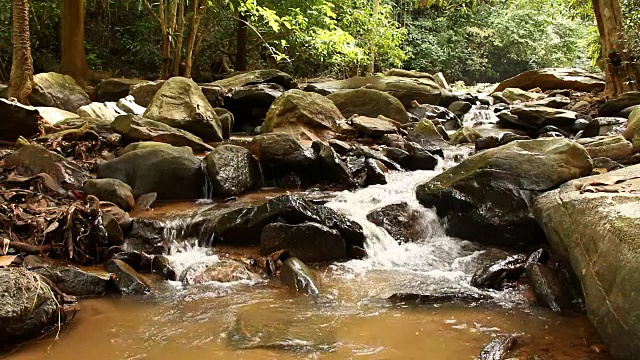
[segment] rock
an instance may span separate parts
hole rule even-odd
[[[354,127],[359,131],[364,134],[375,137],[380,137],[386,134],[394,133],[398,132],[396,126],[383,118],[374,118],[363,116],[356,116],[350,119]]]
[[[101,296],[106,293],[109,282],[109,276],[105,274],[101,275],[84,271],[76,267],[62,264],[52,260],[43,258],[33,255],[28,255],[23,262],[23,267],[49,279],[61,291],[66,294],[74,296]]]
[[[620,164],[611,160],[612,159],[606,158],[594,158],[592,159],[593,163],[593,168],[595,173],[596,172],[600,171],[597,169],[603,169],[607,170],[605,172],[616,170],[625,167]]]
[[[626,108],[637,105],[640,105],[640,91],[630,91],[632,92],[627,92],[620,95],[616,98],[608,101],[603,105],[599,108],[598,115],[602,117],[615,116],[619,112]]]
[[[123,229],[118,222],[118,220],[112,215],[105,212],[102,215],[102,221],[104,229],[107,233],[108,245],[111,246],[121,246],[125,243]]]
[[[155,142],[164,143],[176,146],[187,146],[196,151],[210,150],[212,147],[203,142],[200,138],[186,131],[174,128],[161,122],[148,119],[135,115],[123,115],[117,117],[111,125],[112,129],[123,136],[123,139],[127,142]]]
[[[165,82],[165,80],[157,80],[159,81],[148,82],[132,85],[131,84],[129,94],[133,97],[136,103],[144,107],[148,107],[152,100],[155,95]]]
[[[216,261],[208,261],[198,262],[189,266],[180,274],[179,279],[184,285],[193,285],[213,282],[226,283],[240,281],[244,280],[255,281],[259,280],[259,276],[249,271],[246,265],[241,262],[229,259],[221,259]]]
[[[469,143],[475,143],[475,141],[481,138],[482,134],[475,129],[463,126],[452,135],[449,142],[454,145],[457,145]]]
[[[303,145],[290,134],[282,133],[270,133],[257,136],[251,141],[251,151],[254,156],[258,158],[265,178],[267,179],[278,178],[287,174],[292,173],[303,175],[312,175],[313,171],[313,166],[316,161],[316,155],[312,149]]]
[[[124,295],[143,295],[150,292],[150,287],[145,279],[126,263],[117,259],[111,259],[104,263],[104,268],[116,276],[115,283],[119,291]]]
[[[500,121],[506,121],[512,124],[531,128],[536,130],[548,125],[556,126],[567,129],[571,127],[577,120],[577,113],[565,110],[536,106],[524,106],[516,106],[511,109],[511,114],[515,115],[518,118],[501,118]]]
[[[334,93],[340,90],[355,89],[366,87],[386,92],[400,100],[405,109],[409,109],[413,100],[421,104],[427,104],[438,105],[443,94],[443,90],[433,79],[427,78],[411,78],[395,76],[369,76],[365,77],[353,77],[349,79],[332,81],[322,83],[312,84],[304,90],[309,91],[317,92],[324,95]]]
[[[450,111],[459,118],[461,118],[473,108],[472,104],[468,102],[464,101],[456,101],[452,103],[452,104],[448,106],[448,110]]]
[[[233,130],[235,123],[235,118],[233,114],[229,110],[222,108],[215,108],[214,110],[217,115],[221,125],[223,137],[225,139],[229,139]]]
[[[305,92],[298,90],[289,90],[277,99],[272,105],[268,112],[264,123],[261,130],[266,133],[273,132],[276,128],[280,132],[287,132],[291,130],[295,132],[300,132],[295,129],[308,128],[313,132],[320,136],[325,131],[335,130],[339,120],[344,118],[336,106],[328,99],[318,94]]]
[[[640,108],[640,105],[633,105],[622,110],[615,114],[615,117],[621,117],[627,119],[631,113],[632,112],[637,109]]]
[[[506,80],[499,84],[495,91],[498,92],[508,88],[519,88],[525,90],[530,90],[535,88],[539,88],[543,91],[561,89],[568,89],[585,92],[600,91],[604,89],[605,85],[604,78],[600,75],[593,74],[581,69],[571,68],[543,68],[524,72]]]
[[[94,195],[100,200],[114,203],[124,210],[131,210],[135,206],[135,202],[133,194],[133,191],[130,186],[117,179],[90,179],[84,182],[83,189],[85,195]]]
[[[29,144],[22,147],[5,159],[4,168],[14,168],[18,175],[30,177],[43,173],[48,174],[61,184],[66,185],[72,188],[80,188],[88,176],[77,164],[59,155],[49,151],[40,145]]]
[[[137,142],[131,143],[126,146],[118,152],[118,156],[122,156],[122,155],[138,150],[163,147],[168,148],[173,148],[174,146],[170,144],[160,142],[148,141],[141,142]],[[192,148],[184,147],[183,148],[190,149]]]
[[[179,278],[176,272],[172,266],[170,260],[166,256],[162,255],[155,255],[152,261],[152,271],[162,276],[166,280],[175,281]]]
[[[525,91],[517,88],[506,88],[501,92],[504,99],[506,99],[509,104],[520,102],[528,102],[538,100],[545,97],[543,94]]]
[[[459,123],[458,117],[446,108],[440,106],[425,104],[416,104],[414,103],[412,107],[408,109],[409,113],[413,114],[420,119],[441,120],[447,122],[452,122]]]
[[[320,168],[320,172],[323,176],[325,178],[347,186],[355,186],[356,184],[347,166],[331,146],[320,141],[314,141],[312,146],[317,155]]]
[[[119,99],[116,105],[120,110],[126,114],[137,115],[143,115],[147,108],[141,106],[137,104],[132,96],[128,95],[126,97]]]
[[[144,114],[145,118],[161,122],[173,127],[187,131],[199,137],[205,141],[221,141],[223,138],[222,129],[218,117],[213,108],[207,100],[197,84],[192,80],[181,77],[173,77],[165,82],[155,95]]]
[[[399,149],[393,148],[386,149],[385,155],[395,162],[399,164],[404,168],[411,171],[422,170],[433,170],[437,165],[438,159],[426,150],[422,149],[419,145],[416,144],[411,147],[412,153]]]
[[[56,125],[60,127],[64,126],[65,127],[78,129],[85,126],[88,126],[88,129],[93,132],[98,136],[106,138],[115,136],[119,140],[120,137],[115,134],[111,127],[113,121],[109,120],[100,119],[85,117],[80,118],[76,117],[77,118],[69,118],[58,122]]]
[[[249,85],[267,83],[277,84],[283,87],[287,90],[292,89],[297,87],[297,85],[291,76],[283,72],[273,69],[267,69],[265,70],[257,70],[240,73],[236,73],[227,78],[211,83],[212,85],[216,85],[228,90],[237,89]]]
[[[623,134],[623,135],[627,140],[631,141],[635,151],[640,151],[640,107],[631,113],[628,120],[627,127]]]
[[[583,109],[587,109],[590,105],[590,103],[586,101],[578,101],[572,106],[570,110],[576,112]]]
[[[207,172],[212,183],[215,194],[225,197],[235,196],[244,193],[256,184],[259,180],[259,171],[257,163],[250,151],[245,148],[234,145],[222,145],[211,151],[204,159]]]
[[[318,281],[316,273],[300,260],[294,257],[289,257],[284,261],[280,270],[280,280],[286,285],[297,292],[304,293],[315,296],[319,295]]]
[[[591,158],[608,158],[614,161],[624,161],[629,159],[633,154],[633,147],[631,143],[626,140],[623,136],[617,135],[619,136],[600,136],[592,138],[579,139],[577,142],[585,148]]]
[[[132,86],[149,82],[150,81],[137,79],[117,78],[111,78],[109,79],[105,79],[101,81],[96,88],[96,101],[101,102],[111,101],[116,102],[119,100],[128,96]]]
[[[415,70],[395,69],[396,68],[388,70],[383,74],[386,76],[392,76],[412,78],[424,78],[434,80],[434,75],[428,74],[430,73],[420,72]]]
[[[305,262],[327,262],[347,259],[347,250],[345,240],[341,237],[339,232],[320,224],[309,222],[305,222],[300,224],[294,225],[279,223],[273,223],[264,227],[261,234],[261,254],[268,255],[277,251],[285,249],[288,250],[289,254]]]
[[[514,141],[523,140],[531,140],[531,138],[527,136],[515,134],[513,133],[503,133],[500,137],[499,141],[499,145],[501,146],[509,143]]]
[[[35,108],[46,123],[51,125],[55,125],[59,124],[65,120],[70,119],[78,118],[78,115],[75,113],[53,107],[35,107]]]
[[[41,336],[57,321],[58,305],[53,293],[47,284],[38,275],[21,268],[10,267],[8,268],[0,268],[0,324],[0,337],[4,345],[10,345]]]
[[[508,354],[514,347],[516,343],[516,337],[512,335],[499,337],[493,340],[488,344],[484,347],[480,354],[479,360],[504,360]]]
[[[627,122],[627,118],[613,117],[601,117],[593,119],[599,123],[599,134],[597,134],[601,136],[610,135],[621,135],[626,127]]]
[[[97,171],[97,177],[117,179],[131,186],[135,197],[156,191],[159,200],[199,199],[203,196],[203,192],[205,175],[199,159],[188,149],[175,147],[155,147],[127,153],[113,160],[100,164]]]
[[[49,73],[41,73],[34,76],[34,83],[33,90],[29,98],[30,104],[34,106],[48,106],[58,108],[75,113],[81,106],[88,105],[91,101],[86,93],[75,81],[71,76],[51,72]]]
[[[415,126],[414,131],[424,138],[429,140],[433,140],[437,141],[439,140],[443,140],[443,137],[436,127],[432,121],[427,119],[423,119]]]
[[[354,115],[359,115],[371,118],[376,118],[381,115],[394,120],[402,124],[409,123],[409,117],[402,103],[396,98],[384,92],[374,89],[360,88],[362,89],[344,90],[326,96],[334,103],[345,118],[350,118]]]
[[[640,165],[635,165],[604,174],[575,180],[563,185],[558,189],[544,194],[536,200],[534,208],[535,217],[544,230],[556,256],[571,266],[580,281],[586,304],[588,316],[609,348],[614,358],[633,359],[640,350],[640,322],[637,317],[640,312],[640,298],[637,293],[640,276],[639,248],[640,218]]]
[[[543,236],[529,209],[534,197],[540,193],[552,189],[565,182],[591,173],[592,163],[585,149],[580,145],[566,139],[540,139],[525,141],[515,141],[500,147],[484,151],[468,158],[417,188],[417,198],[424,207],[435,207],[439,216],[445,218],[448,225],[447,231],[450,235],[487,244],[506,246],[515,246],[529,244],[539,241]]]
[[[528,106],[539,106],[552,108],[561,109],[565,108],[570,105],[571,101],[570,98],[562,96],[556,97],[551,97],[543,98],[539,100],[533,101],[527,103]]]
[[[383,184],[381,185],[387,184],[385,173],[389,169],[378,160],[369,158],[365,160],[366,174],[366,179],[365,184],[369,186],[374,185]]]
[[[420,241],[424,236],[424,228],[425,220],[421,212],[412,208],[406,201],[401,203],[391,204],[378,209],[374,210],[367,214],[367,220],[376,225],[384,229],[396,240],[402,243]]]
[[[224,103],[224,97],[227,92],[227,90],[217,85],[209,84],[199,84],[200,89],[209,103],[213,108],[221,107]]]
[[[112,121],[120,115],[126,114],[118,108],[114,106],[109,106],[104,103],[92,102],[91,104],[85,105],[81,107],[77,110],[78,116]]]
[[[25,138],[31,138],[40,134],[40,123],[38,110],[30,106],[26,106],[16,102],[12,102],[5,99],[0,99],[0,113],[3,114],[0,120],[0,140],[14,142],[21,136]]]
[[[475,303],[489,299],[489,297],[480,293],[467,293],[462,292],[458,293],[441,293],[427,294],[405,293],[396,293],[389,297],[388,300],[393,303],[409,304],[412,303],[424,305],[431,304],[435,304],[437,305],[447,303]]]
[[[353,146],[352,146],[348,143],[335,139],[329,139],[328,143],[339,155],[344,156],[353,151]]]
[[[484,136],[475,140],[475,150],[478,151],[494,148],[499,146],[499,139],[495,136]]]
[[[269,109],[275,100],[281,96],[286,90],[283,86],[271,83],[263,83],[243,86],[234,90],[225,97],[225,108],[232,112],[236,118],[240,121],[234,125],[234,130],[238,132],[248,132],[263,123]]]
[[[471,285],[480,288],[501,289],[505,280],[517,281],[525,272],[525,268],[527,257],[523,255],[514,255],[501,260],[480,269],[473,274],[471,281]]]
[[[585,119],[578,119],[570,130],[571,132],[576,134],[575,138],[577,139],[589,137],[594,137],[599,135],[600,130],[600,126],[598,120],[593,120],[589,121]]]
[[[529,263],[526,267],[527,276],[532,286],[538,301],[541,305],[546,307],[557,313],[568,313],[575,308],[572,303],[573,299],[570,289],[566,286],[567,280],[562,278],[557,270],[546,265],[537,263]]]

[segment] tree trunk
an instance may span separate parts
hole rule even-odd
[[[626,46],[626,42],[623,34],[622,19],[622,13],[619,0],[592,0],[602,48],[602,57],[605,69],[606,80],[605,97],[613,97],[625,92],[638,89],[638,80],[635,76],[632,63]]]
[[[90,79],[92,73],[88,65],[86,57],[84,39],[85,5],[85,0],[64,0],[63,4],[62,19],[61,62],[60,69],[61,73],[72,76],[79,84],[84,84],[86,80]]]
[[[183,42],[185,25],[184,24],[184,16],[185,18],[184,9],[184,0],[179,0],[177,22],[177,29],[175,33],[176,40],[174,50],[174,55],[173,70],[172,74],[175,76],[180,76],[180,65],[182,53]]]
[[[370,48],[370,53],[371,61],[369,65],[369,73],[374,75],[375,71],[375,67],[376,51],[374,43],[374,42],[373,38],[371,41]],[[374,0],[373,7],[373,15],[376,19],[379,12],[380,1],[378,0]]]
[[[237,22],[237,47],[236,56],[235,71],[247,71],[247,40],[248,42],[247,24],[248,18],[246,14],[239,14],[239,18]]]
[[[206,9],[206,3],[200,4],[200,0],[192,0],[189,7],[189,34],[187,40],[187,45],[186,49],[185,62],[184,77],[191,78],[192,72],[193,58],[197,32],[199,27],[200,21]]]
[[[10,84],[8,96],[15,98],[20,102],[28,105],[28,98],[32,90],[33,76],[34,72],[30,46],[29,15],[29,0],[12,0],[12,9],[13,25],[12,32],[13,54],[12,65],[10,77]]]

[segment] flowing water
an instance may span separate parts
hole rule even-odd
[[[415,186],[434,176],[453,161],[449,159],[435,171],[388,174],[388,185],[373,186],[353,192],[335,193],[327,205],[361,223],[366,234],[369,258],[315,268],[322,277],[320,297],[316,298],[296,294],[275,280],[251,278],[223,284],[217,282],[188,286],[175,282],[156,283],[153,296],[93,299],[81,301],[81,310],[55,341],[52,337],[22,346],[4,357],[8,359],[49,359],[58,360],[89,359],[299,359],[474,359],[487,342],[496,336],[507,334],[519,334],[518,348],[511,356],[522,360],[538,354],[543,359],[607,359],[589,348],[600,342],[585,317],[562,317],[536,306],[528,289],[520,288],[503,292],[479,290],[468,284],[475,265],[486,250],[470,243],[446,236],[443,225],[432,210],[422,208],[415,199]],[[387,232],[366,221],[366,214],[373,209],[401,201],[407,202],[421,214],[414,226],[422,231],[422,241],[399,245]],[[220,261],[219,256],[182,238],[185,217],[198,218],[209,205],[184,205],[171,207],[181,220],[166,221],[164,237],[174,241],[172,261],[178,271],[203,260],[212,263]],[[479,304],[451,304],[416,306],[393,305],[385,299],[395,292],[432,293],[466,292],[487,296],[493,299]]]

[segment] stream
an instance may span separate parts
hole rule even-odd
[[[224,283],[216,282],[187,286],[175,281],[159,284],[153,295],[145,297],[111,297],[81,300],[81,310],[59,335],[58,341],[49,337],[22,346],[1,358],[14,360],[132,359],[348,359],[475,359],[485,345],[498,335],[518,334],[518,347],[509,357],[521,359],[585,359],[607,359],[589,348],[600,342],[585,316],[562,317],[536,305],[531,291],[525,287],[502,291],[477,290],[468,283],[479,260],[487,250],[468,242],[446,236],[443,225],[433,210],[422,208],[415,198],[415,187],[455,163],[453,157],[465,156],[468,150],[455,150],[433,171],[400,172],[387,174],[388,184],[372,186],[352,192],[334,192],[326,205],[360,223],[365,230],[368,258],[316,267],[321,276],[321,295],[317,298],[296,294],[276,280],[253,279]],[[220,260],[212,251],[180,238],[180,227],[185,217],[196,217],[208,204],[175,204],[163,210],[183,220],[167,220],[164,234],[175,239],[170,257],[178,273],[195,262]],[[371,210],[403,201],[420,213],[414,225],[422,235],[419,242],[399,244],[384,230],[367,221],[366,216]],[[450,304],[411,306],[391,304],[386,298],[397,292],[430,293],[464,292],[485,296],[492,299],[478,304]]]

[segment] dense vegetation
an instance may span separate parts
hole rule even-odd
[[[542,0],[441,1],[422,8],[415,1],[399,0],[370,1],[366,0],[258,1],[217,0],[207,2],[195,41],[193,75],[197,80],[209,80],[233,68],[240,52],[245,53],[248,68],[277,67],[298,76],[349,76],[367,72],[374,53],[377,70],[398,66],[430,72],[442,71],[448,79],[469,82],[494,82],[531,68],[557,66],[593,67],[599,54],[598,35],[592,11],[584,11],[591,1],[568,0],[564,1]],[[86,0],[86,48],[89,65],[93,70],[106,70],[117,76],[158,77],[163,63],[161,26],[145,5],[145,0]],[[36,72],[56,70],[60,62],[61,0],[40,0],[33,1],[30,19],[32,50]],[[11,0],[0,0],[0,81],[8,82],[11,58]],[[625,28],[631,51],[640,54],[640,7],[637,0],[622,0]],[[238,32],[246,30],[246,50],[238,52]],[[148,2],[157,13],[158,3]],[[174,34],[171,39],[172,47],[178,37]]]

